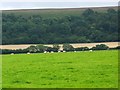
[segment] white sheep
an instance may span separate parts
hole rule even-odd
[[[44,51],[44,53],[47,53],[47,51]]]
[[[51,53],[54,53],[52,50]]]
[[[14,55],[14,53],[11,53],[11,55]]]
[[[91,52],[94,50],[89,50]]]
[[[60,52],[62,51],[57,51]]]
[[[26,53],[29,54],[30,54],[30,52]]]
[[[62,51],[65,52],[67,51]]]

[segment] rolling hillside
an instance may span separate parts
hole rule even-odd
[[[57,9],[31,9],[17,10],[3,10],[3,14],[9,14],[13,13],[11,14],[22,15],[27,16],[38,15],[38,14],[42,16],[43,17],[48,18],[57,17],[61,17],[71,15],[75,15],[79,16],[82,12],[83,14],[83,10],[84,11],[89,8],[65,8],[61,9],[63,8],[59,9],[55,8]],[[107,11],[109,9],[119,10],[118,9],[118,7],[92,7],[91,9],[95,11],[102,12],[103,13]]]

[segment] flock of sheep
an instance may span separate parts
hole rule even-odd
[[[44,51],[44,53],[55,53],[52,51],[50,52]],[[63,52],[67,52],[65,51],[58,51],[58,53]],[[28,55],[32,53],[28,52],[27,55],[28,53]],[[11,55],[14,55],[14,53],[11,53]],[[91,52],[92,52],[92,50],[88,50]],[[76,52],[78,51],[73,51]]]

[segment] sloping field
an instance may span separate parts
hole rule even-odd
[[[24,15],[26,17],[33,15],[39,15],[39,14],[43,17],[48,18],[61,17],[69,15],[73,16],[71,15],[78,15],[79,16],[82,12],[86,10],[88,8],[62,8],[60,9],[32,9],[26,10],[28,9],[24,10],[3,10],[2,13],[4,14],[8,14],[12,13],[18,15]],[[119,8],[117,7],[92,7],[94,8],[89,7],[95,11],[101,12],[105,12],[110,8],[117,10]]]
[[[101,43],[81,43],[71,44],[74,48],[81,47],[89,47],[90,48],[99,44],[105,44],[111,48],[113,48],[119,46],[119,42],[103,42]],[[24,49],[32,45],[37,45],[35,44],[26,44],[22,45],[0,45],[0,48],[3,49]],[[49,45],[51,44],[47,45],[44,46],[47,46],[52,47],[54,45]],[[62,44],[58,44],[61,46],[62,46]]]
[[[3,55],[2,64],[2,74],[3,84],[3,88],[117,88],[118,86],[118,52],[117,50],[113,51],[109,50],[110,51],[103,51],[85,52],[81,52],[55,53],[51,53],[43,54],[45,53],[38,54],[34,54],[26,55],[28,54],[8,55]]]

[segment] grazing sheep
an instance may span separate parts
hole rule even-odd
[[[54,53],[52,50],[51,53]]]
[[[47,51],[44,51],[44,53],[47,53]]]
[[[30,54],[30,52],[26,53],[29,54]]]
[[[11,55],[14,55],[14,53],[11,53]]]
[[[67,51],[62,51],[65,52]]]
[[[57,51],[60,52],[62,51]]]
[[[91,52],[94,50],[89,50]]]

